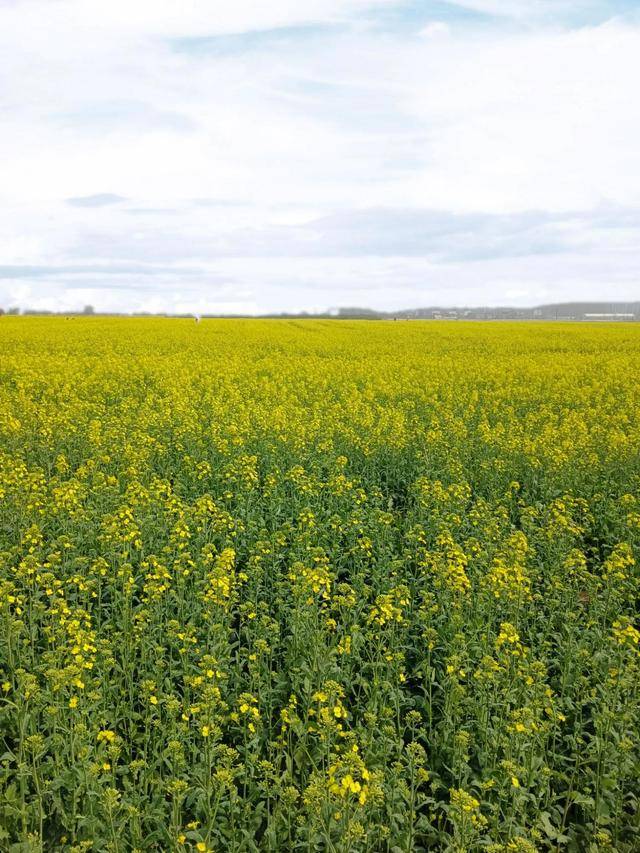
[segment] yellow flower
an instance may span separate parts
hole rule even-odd
[[[627,647],[633,650],[640,644],[640,632],[634,628],[627,616],[615,621],[613,624],[613,635],[618,645]]]
[[[97,739],[98,743],[103,742],[111,743],[115,740],[116,736],[116,732],[106,729],[108,730],[102,730],[98,732]]]

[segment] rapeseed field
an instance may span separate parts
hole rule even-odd
[[[640,481],[640,326],[606,325],[343,322],[2,317],[0,335],[0,851],[42,851],[478,851],[640,851],[639,637]]]

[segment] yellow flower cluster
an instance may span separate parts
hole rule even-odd
[[[443,531],[436,539],[438,550],[434,552],[426,552],[422,562],[433,574],[436,588],[441,588],[449,591],[453,596],[455,601],[458,596],[464,596],[469,592],[471,584],[466,570],[469,562],[467,555],[455,541],[449,531]]]
[[[500,631],[495,641],[496,650],[508,656],[516,658],[523,657],[526,653],[526,649],[522,644],[518,633],[512,624],[506,622],[500,624]]]
[[[522,602],[531,598],[531,583],[525,565],[526,556],[529,549],[526,537],[522,531],[518,531],[508,538],[500,554],[495,556],[490,569],[486,577],[486,584],[491,594],[498,599],[516,600]]]
[[[342,756],[334,759],[327,770],[327,785],[329,793],[338,799],[356,801],[360,806],[364,806],[368,800],[370,791],[371,775],[359,754],[359,747],[355,743],[351,749]]]
[[[458,821],[463,824],[469,822],[475,829],[486,825],[487,821],[480,811],[481,802],[468,792],[463,789],[450,789],[449,793],[450,799],[450,812],[453,819]]]
[[[10,850],[200,850],[456,850],[530,853],[535,848],[634,850],[640,753],[640,628],[637,611],[640,598],[640,382],[640,326],[592,324],[209,320],[142,318],[0,316],[0,728],[4,745],[0,773],[0,848]]]
[[[623,582],[629,579],[631,571],[635,565],[635,560],[629,543],[619,543],[615,547],[610,555],[604,563],[603,568],[603,577],[606,581],[619,582]]]
[[[639,651],[640,635],[640,631],[632,625],[628,617],[624,617],[613,622],[613,636],[617,644],[633,650]]]
[[[371,609],[369,613],[369,621],[375,623],[381,627],[388,623],[401,623],[403,619],[403,609],[409,605],[410,601],[409,589],[405,586],[400,586],[376,597],[375,605]]]
[[[235,583],[235,560],[236,556],[234,548],[225,548],[220,554],[214,555],[208,550],[204,559],[205,565],[213,564],[207,573],[204,597],[205,602],[227,609],[230,604]]]
[[[306,599],[306,603],[311,604],[316,596],[326,601],[330,598],[331,588],[333,579],[329,566],[328,558],[322,554],[313,556],[312,566],[307,566],[300,562],[294,563],[289,572],[289,577],[297,591]]]

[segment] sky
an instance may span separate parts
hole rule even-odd
[[[353,306],[387,310],[434,305],[527,305],[574,300],[640,300],[640,0],[174,0],[0,0],[0,306],[69,312],[90,304],[98,311],[249,313],[325,310]]]

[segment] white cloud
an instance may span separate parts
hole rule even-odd
[[[593,28],[458,40],[453,46],[414,64],[430,82],[407,93],[409,111],[431,128],[428,166],[414,186],[416,194],[429,195],[434,204],[488,210],[510,210],[531,208],[560,209],[593,205],[605,199],[627,204],[640,204],[640,150],[634,142],[640,132],[640,112],[633,94],[640,71],[640,27],[610,24]]]
[[[447,36],[450,34],[451,30],[450,26],[444,21],[433,21],[428,24],[419,31],[418,35],[424,38],[430,39],[433,38]]]
[[[400,0],[303,0],[271,0],[267,3],[256,0],[181,0],[180,4],[172,0],[111,0],[107,4],[101,0],[15,0],[0,6],[0,20],[4,30],[29,31],[34,40],[42,37],[47,33],[94,33],[101,39],[113,34],[130,38],[141,36],[185,37],[243,33],[276,28],[345,21],[364,12],[397,4]]]
[[[555,19],[567,14],[578,14],[595,9],[605,4],[606,0],[447,0],[451,5],[493,16],[520,20]]]
[[[88,289],[111,307],[147,304],[198,305],[215,298],[234,306],[233,288],[243,291],[242,303],[256,308],[348,300],[393,305],[425,302],[424,276],[444,283],[431,294],[461,302],[484,288],[483,301],[528,299],[550,286],[554,267],[565,295],[582,296],[576,264],[585,282],[627,299],[639,228],[631,213],[640,207],[640,110],[635,91],[640,72],[640,26],[619,21],[597,26],[546,26],[554,11],[576,11],[578,3],[470,1],[457,4],[517,20],[527,18],[526,26],[417,19],[394,30],[383,11],[401,15],[407,5],[391,0],[236,1],[100,3],[96,0],[19,0],[0,4],[0,161],[4,165],[0,192],[0,265],[124,264],[133,260],[159,263],[165,268],[141,289],[134,276],[128,284],[95,270]],[[490,240],[479,224],[473,233],[457,235],[461,251],[450,253],[453,236],[440,237],[436,216],[424,225],[423,210],[440,211],[441,220],[456,213],[499,216],[501,239]],[[24,299],[44,307],[81,298],[77,283],[68,288],[55,275],[17,282]],[[563,248],[551,256],[539,234],[512,232],[519,216],[532,209],[553,220],[552,232]],[[585,215],[595,210],[629,222],[606,233]],[[188,290],[180,292],[180,270],[185,262],[204,263],[202,275],[189,277]],[[532,283],[523,271],[525,256],[543,269]],[[259,31],[330,24],[331,29],[289,30],[263,37]],[[171,40],[218,36],[194,49]],[[207,275],[225,280],[232,292],[211,291]],[[6,278],[0,287],[0,304],[15,297]],[[478,245],[484,270],[494,261],[501,272],[479,276]],[[587,247],[590,266],[576,262],[575,247]],[[357,211],[387,211],[380,224]],[[330,221],[350,229],[345,234],[325,224]],[[375,288],[357,289],[364,276]],[[245,258],[229,258],[232,246]],[[610,279],[601,272],[610,263]]]
[[[471,263],[440,264],[420,257],[400,257],[236,258],[221,259],[195,277],[161,272],[151,281],[135,275],[118,277],[117,286],[88,273],[74,280],[68,275],[27,282],[0,281],[0,298],[5,305],[18,303],[46,310],[71,310],[89,303],[102,310],[250,313],[302,310],[351,305],[387,310],[434,305],[477,306],[487,304],[529,305],[572,298],[586,301],[607,299],[638,300],[638,278],[631,265],[637,269],[640,255],[637,250],[623,265],[615,254],[605,253],[596,258],[575,254],[515,259],[489,259]]]

